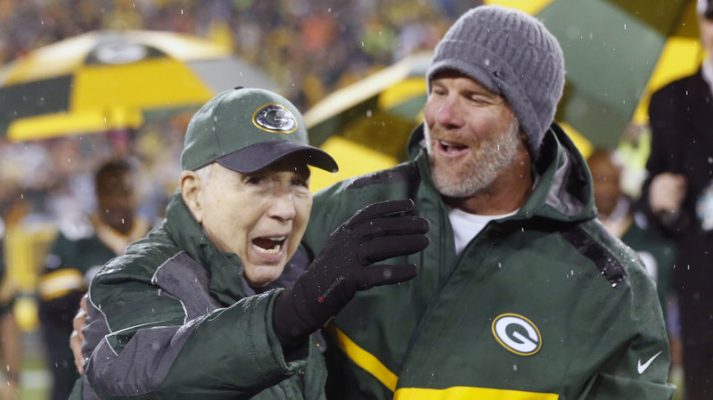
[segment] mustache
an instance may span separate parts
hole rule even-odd
[[[433,143],[440,140],[453,142],[466,145],[477,145],[484,141],[478,138],[474,135],[462,132],[458,132],[438,127],[430,128],[424,124],[424,140]]]

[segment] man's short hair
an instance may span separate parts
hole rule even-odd
[[[132,192],[133,188],[130,187],[130,183],[124,177],[132,173],[132,168],[129,162],[123,159],[112,159],[101,165],[95,174],[95,192],[97,196],[110,196],[115,194],[124,195]]]

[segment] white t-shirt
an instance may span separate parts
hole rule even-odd
[[[497,215],[480,215],[468,213],[459,209],[448,207],[448,214],[449,218],[454,234],[456,254],[460,254],[469,242],[485,227],[487,223],[493,220],[505,218],[516,214],[519,209],[507,214]]]

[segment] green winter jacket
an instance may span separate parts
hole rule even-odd
[[[85,356],[92,354],[85,366],[86,373],[75,387],[72,398],[153,399],[323,399],[326,374],[323,357],[314,339],[285,356],[272,327],[272,306],[279,289],[271,289],[256,295],[241,277],[241,263],[236,255],[219,252],[208,240],[180,197],[176,195],[167,209],[167,217],[163,224],[148,236],[129,247],[126,254],[109,262],[91,282],[89,316],[85,329]],[[286,271],[273,286],[286,285],[302,273],[296,265],[306,266],[304,259],[286,266]]]
[[[419,267],[417,278],[399,285],[384,286],[361,292],[338,314],[329,328],[328,364],[329,374],[328,397],[338,399],[477,399],[481,400],[670,399],[674,387],[666,384],[669,362],[667,337],[654,283],[647,277],[636,254],[606,232],[594,216],[591,179],[586,164],[561,129],[555,125],[546,135],[537,167],[538,179],[532,195],[514,216],[491,222],[456,256],[453,235],[445,206],[431,182],[427,157],[419,144],[423,137],[422,127],[413,134],[409,147],[412,160],[395,168],[338,184],[316,195],[305,243],[309,253],[318,254],[331,232],[357,209],[377,200],[413,198],[419,214],[431,221],[429,248],[407,259]]]

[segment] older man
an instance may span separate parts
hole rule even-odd
[[[360,293],[336,316],[330,328],[328,365],[332,398],[409,399],[668,399],[674,389],[666,383],[669,361],[666,333],[656,290],[634,252],[605,231],[595,217],[590,174],[580,154],[552,119],[564,85],[564,58],[557,40],[539,21],[520,12],[486,5],[472,9],[460,17],[440,41],[427,76],[429,90],[424,124],[415,130],[409,143],[410,161],[395,168],[339,184],[317,196],[305,242],[316,255],[327,245],[327,234],[358,209],[371,202],[408,197],[414,199],[417,212],[431,221],[430,245],[424,252],[399,259],[420,266],[415,280]]]
[[[336,162],[321,150],[308,146],[305,127],[298,111],[285,98],[264,90],[239,88],[219,94],[194,115],[188,128],[181,160],[184,170],[179,179],[180,191],[168,205],[165,223],[147,237],[128,248],[126,254],[108,263],[89,285],[89,315],[85,332],[85,375],[75,389],[74,398],[189,399],[211,399],[272,398],[315,399],[324,397],[325,368],[317,341],[308,339],[360,290],[413,278],[415,265],[371,265],[378,260],[419,251],[427,245],[428,221],[412,215],[410,199],[367,206],[336,229],[306,273],[300,258],[288,265],[300,244],[312,207],[308,164],[328,170],[337,170]],[[284,324],[283,314],[299,320],[298,324]],[[273,289],[292,284],[288,290]]]

